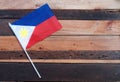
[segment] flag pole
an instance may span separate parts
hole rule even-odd
[[[30,62],[33,67],[39,78],[41,78],[41,76],[33,62],[30,57],[27,51],[25,51],[27,50],[23,48],[24,51]]]

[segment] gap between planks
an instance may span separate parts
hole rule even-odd
[[[68,63],[72,64],[76,63],[80,64],[79,63],[83,64],[82,63],[84,64],[91,63],[120,63],[120,60],[95,60],[81,59],[42,59],[36,60],[38,59],[34,60],[36,59],[32,59],[33,62],[38,63]],[[12,60],[8,59],[10,60],[0,60],[0,63],[25,63],[30,61],[26,59],[17,60],[19,59],[15,60],[17,59]]]

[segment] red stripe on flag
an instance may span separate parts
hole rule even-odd
[[[40,41],[41,41],[52,34],[53,33],[60,29],[61,29],[62,26],[61,25],[55,16],[53,16],[47,20],[36,26],[30,39],[26,48],[29,48],[33,45]]]

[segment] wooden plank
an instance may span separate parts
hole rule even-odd
[[[120,13],[119,9],[111,10],[102,10],[104,9],[100,10],[95,9],[97,10],[86,10],[88,9],[84,10],[73,10],[69,9],[71,10],[53,10],[53,11],[57,17],[58,19],[65,20],[116,20],[120,19]],[[32,11],[32,9],[27,10],[29,9],[27,9],[23,10],[25,9],[19,10],[21,9],[14,10],[16,9],[11,10],[8,9],[4,10],[0,10],[0,19],[14,19],[23,17],[24,15]]]
[[[109,21],[111,20],[107,21],[103,21],[97,20],[98,21],[93,20],[95,21],[88,20],[90,21],[86,20],[87,21],[81,20],[60,20],[61,25],[62,23],[63,28],[62,30],[57,32],[55,35],[119,35],[120,33],[120,21]]]
[[[50,4],[51,8],[56,9],[120,9],[120,1],[118,0],[73,0],[75,1],[71,0],[16,0],[18,1],[10,0],[0,0],[0,8],[3,9],[29,9],[33,8],[33,9],[42,5],[46,3]]]
[[[58,36],[71,35],[120,35],[120,21],[118,20],[111,21],[109,20],[105,21],[104,19],[104,21],[98,20],[59,20],[63,28],[59,31],[52,35],[55,35],[53,36],[60,35]],[[9,26],[8,27],[8,22],[12,22],[16,20],[12,19],[1,19],[0,21],[1,21],[0,25],[0,29],[3,29],[1,30],[0,31],[0,36],[9,36],[13,35],[13,34]]]
[[[50,51],[66,50],[120,50],[120,44],[119,46],[120,42],[119,44],[120,40],[120,37],[118,36],[73,36],[75,37],[71,36],[52,36],[43,41],[38,43],[31,48],[30,50],[43,51],[49,50]],[[1,47],[0,45],[0,50],[4,51],[8,51],[21,50],[21,48],[16,38],[12,36],[4,36],[2,37],[1,35],[0,40]]]
[[[93,60],[79,59],[58,59],[60,60],[56,59],[38,59],[40,60],[36,59],[32,59],[33,62],[36,63],[41,63],[45,64],[43,63],[54,64],[101,64],[99,63],[104,64],[104,63],[107,64],[111,64],[114,63],[112,64],[118,63],[116,64],[120,63],[120,60]],[[7,62],[15,63],[13,62],[18,63],[29,63],[29,60],[25,59],[17,60],[19,59],[13,59],[15,60],[11,59],[12,60],[6,59],[8,60],[3,59],[1,61],[0,59],[0,63],[9,63]]]
[[[115,51],[117,50],[113,51],[104,51],[106,50],[100,51],[85,51],[77,50],[71,51],[73,50],[63,51],[59,50],[61,51],[52,51],[46,50],[48,51],[28,51],[29,54],[32,59],[91,59],[106,60],[119,60],[120,58],[120,51]],[[26,59],[26,56],[24,52],[22,51],[0,51],[0,59],[11,59],[9,60],[14,59]]]
[[[10,80],[22,81],[20,80],[29,81],[80,81],[97,82],[116,82],[120,80],[120,74],[119,68],[120,70],[120,65],[118,64],[50,64],[36,63],[36,65],[42,76],[42,79],[39,79],[30,64],[31,63],[14,63],[8,62],[10,63],[0,63],[0,80],[7,80],[12,81]]]

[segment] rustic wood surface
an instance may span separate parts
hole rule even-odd
[[[120,70],[119,72],[120,66],[120,11],[120,0],[0,0],[0,80],[19,81],[69,81],[92,82],[120,82]],[[42,76],[42,79],[39,79],[34,71],[26,57],[13,33],[8,26],[8,22],[12,22],[20,18],[34,9],[47,2],[48,3],[59,20],[63,27],[61,30],[52,35],[48,38],[38,43],[28,50],[28,52],[35,63]]]

